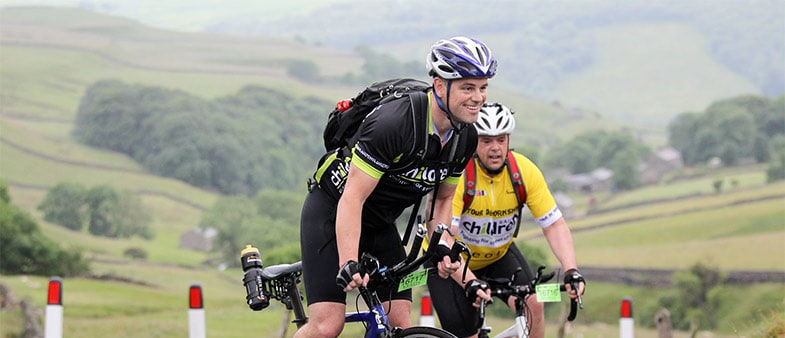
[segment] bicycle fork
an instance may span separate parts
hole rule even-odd
[[[389,321],[382,305],[379,301],[375,291],[368,290],[367,288],[362,286],[357,289],[369,308],[369,312],[351,313],[346,313],[346,322],[365,322],[367,326],[367,331],[365,337],[388,337],[392,329],[387,324]]]
[[[528,325],[528,320],[525,314],[524,300],[516,299],[515,302],[516,311],[515,324],[493,337],[496,338],[511,338],[515,337],[520,338],[529,338]],[[487,326],[485,309],[486,301],[481,299],[481,304],[479,310],[482,321],[482,325],[478,334],[478,338],[490,338],[491,327]]]

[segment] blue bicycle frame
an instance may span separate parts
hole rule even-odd
[[[372,306],[370,310],[353,313],[347,313],[345,317],[345,323],[356,322],[365,322],[366,331],[365,338],[373,338],[381,336],[390,329],[386,327],[385,323],[388,323],[388,319],[382,306],[380,305]]]

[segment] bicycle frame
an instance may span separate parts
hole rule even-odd
[[[528,296],[536,293],[536,285],[550,280],[553,276],[553,272],[545,276],[541,275],[546,266],[540,266],[537,271],[533,280],[528,285],[516,286],[511,284],[515,279],[516,272],[509,280],[501,281],[496,281],[498,286],[490,288],[492,295],[501,295],[516,296],[515,305],[515,309],[516,315],[514,324],[493,337],[496,338],[529,338],[529,325],[526,315],[526,307],[525,303]],[[482,324],[478,336],[480,338],[488,338],[492,330],[486,323],[486,301],[482,300],[480,306],[480,316],[482,320]],[[570,300],[570,312],[568,316],[569,321],[574,320],[578,307],[583,308],[582,301],[579,296],[577,301],[573,299]],[[566,292],[566,287],[562,284],[559,291]],[[577,285],[572,285],[573,288],[577,289]]]
[[[286,306],[287,310],[291,310],[295,317],[292,321],[299,328],[306,324],[308,319],[298,286],[302,272],[302,261],[291,264],[281,264],[267,267],[262,270],[262,277],[263,283],[260,287],[272,299],[278,300]],[[369,310],[350,312],[345,313],[345,323],[364,323],[366,338],[391,337],[397,337],[397,334],[405,330],[391,326],[383,306],[375,290],[367,287],[359,287],[358,290]],[[432,252],[416,258],[422,239],[427,231],[421,224],[416,233],[415,244],[406,260],[391,268],[379,268],[377,259],[369,255],[362,255],[361,264],[372,278],[389,281],[406,275],[418,269],[425,261],[433,256]],[[436,248],[443,229],[435,233],[430,248]],[[451,335],[443,330],[444,335]],[[439,330],[434,328],[426,328],[433,330]]]
[[[494,336],[494,338],[516,338],[514,337],[523,338],[529,338],[527,320],[525,316],[520,316],[515,318],[515,324],[499,334]]]
[[[383,307],[381,304],[370,305],[370,310],[351,313],[346,313],[345,318],[345,323],[360,322],[365,322],[366,331],[365,338],[379,337],[383,337],[393,329],[387,324],[389,322]],[[360,293],[362,294],[365,292],[371,292],[366,289]],[[379,299],[374,297],[371,299]],[[370,299],[366,299],[367,302]]]
[[[268,282],[268,287],[271,297],[280,301],[286,306],[287,310],[291,310],[295,316],[291,323],[295,323],[298,328],[307,323],[308,318],[302,302],[302,298],[297,285],[302,268],[301,262],[297,262],[292,264],[284,264],[267,267],[263,271],[263,276]],[[371,290],[364,288],[359,292],[369,306],[369,310],[354,312],[346,312],[345,317],[345,323],[363,322],[366,329],[365,338],[382,337],[393,329],[387,325],[388,321],[386,314],[383,307]]]
[[[519,305],[517,300],[516,303],[516,315],[514,324],[498,334],[493,336],[495,338],[529,338],[528,322],[522,302]],[[491,331],[491,327],[487,326],[486,319],[484,313],[486,304],[482,299],[480,309],[483,313],[482,314],[483,322],[478,337],[482,338],[484,337],[488,337]]]

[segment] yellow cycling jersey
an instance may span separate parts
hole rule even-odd
[[[473,270],[485,267],[504,256],[514,239],[513,235],[518,223],[518,218],[522,216],[515,194],[510,176],[507,169],[491,178],[474,160],[468,165],[476,165],[476,192],[471,204],[463,214],[463,197],[465,186],[465,174],[461,176],[453,201],[453,215],[452,226],[458,228],[457,238],[467,244],[473,254],[468,267]],[[526,206],[540,226],[545,228],[563,216],[547,185],[542,173],[534,163],[522,154],[512,152],[520,171],[527,193]]]

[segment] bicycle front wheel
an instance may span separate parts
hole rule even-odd
[[[457,338],[456,336],[448,332],[438,328],[430,327],[423,327],[415,326],[403,330],[394,336],[400,338]]]

